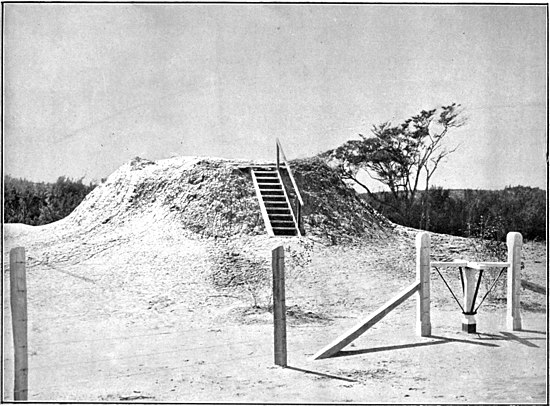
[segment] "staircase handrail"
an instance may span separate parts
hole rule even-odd
[[[288,173],[296,195],[296,199],[299,201],[294,205],[296,205],[295,216],[297,223],[298,230],[301,230],[301,212],[304,205],[303,200],[300,193],[291,169],[283,149],[280,142],[278,138],[276,138],[277,154],[277,161],[276,159],[277,171],[280,177],[280,169],[279,171],[280,163],[280,155],[282,156],[283,162],[286,168]],[[282,183],[282,177],[281,180]]]
[[[293,186],[295,192],[299,202],[302,207],[304,204],[291,169],[283,149],[280,142],[278,138],[276,138],[277,150],[277,162],[276,160],[277,167],[277,171],[279,171],[280,161],[279,156],[281,155],[286,168]]]

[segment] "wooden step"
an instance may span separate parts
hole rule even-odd
[[[276,164],[271,164],[268,163],[264,164],[259,164],[249,165],[248,167],[252,168],[255,171],[257,167],[259,170],[268,169],[276,169]]]
[[[273,212],[267,212],[270,223],[271,221],[286,220],[293,220],[292,215],[290,211],[282,212],[280,211],[275,213]]]
[[[271,202],[285,202],[286,204],[286,199],[284,195],[263,195],[264,202],[270,201]]]
[[[282,220],[276,219],[270,219],[270,223],[272,226],[273,227],[287,227],[294,228],[295,226],[293,221],[291,217],[290,219],[280,219]]]
[[[287,203],[286,201],[282,202],[272,201],[265,201],[264,199],[264,203],[267,209],[268,208],[289,208]]]
[[[267,211],[269,215],[274,214],[283,214],[286,212],[290,213],[291,210],[290,209],[287,205],[286,207],[266,207]]]
[[[261,196],[265,198],[271,196],[280,196],[284,197],[284,193],[282,189],[275,190],[271,189],[269,190],[263,189],[265,190],[261,190]]]
[[[274,235],[279,236],[295,236],[297,235],[296,230],[295,228],[275,228],[274,226],[273,231]]]
[[[258,184],[264,184],[269,185],[276,184],[280,184],[279,179],[274,177],[275,178],[256,178]]]
[[[280,184],[279,179],[275,177],[271,178],[266,178],[268,177],[263,178],[257,177],[256,179],[259,185],[260,184],[271,184],[275,183]]]
[[[273,183],[262,183],[264,184],[258,183],[258,187],[259,187],[261,191],[266,190],[282,190],[282,187],[280,183],[277,184]]]
[[[280,212],[268,213],[269,219],[272,221],[293,221],[292,214],[291,216],[290,211],[289,211],[286,213]]]
[[[295,229],[295,227],[294,223],[292,219],[288,220],[290,221],[278,221],[272,220],[271,223],[272,227],[275,228],[279,229],[280,228],[286,228]]]

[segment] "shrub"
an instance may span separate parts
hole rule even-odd
[[[211,282],[214,287],[222,291],[229,291],[247,294],[250,298],[252,307],[272,309],[272,279],[271,256],[262,256],[252,247],[253,243],[247,240],[239,240],[219,240],[210,255],[211,269],[209,276]],[[313,244],[310,240],[301,239],[290,242],[284,246],[285,258],[285,280],[286,290],[290,289],[302,278],[307,267],[312,262]]]
[[[211,267],[210,280],[214,287],[220,290],[225,290],[241,292],[249,294],[252,300],[252,307],[259,308],[263,300],[270,301],[271,270],[269,262],[267,258],[262,258],[256,255],[243,252],[242,247],[239,241],[227,241],[216,244],[217,246],[210,255]]]
[[[57,221],[69,215],[95,187],[95,184],[84,185],[82,179],[74,180],[64,177],[59,177],[55,183],[33,182],[23,179],[12,178],[8,174],[4,179],[4,223],[22,223],[30,225],[42,225]]]
[[[471,227],[470,232],[471,232],[470,239],[473,256],[472,260],[482,262],[506,262],[507,258],[507,246],[505,242],[505,229],[503,219],[499,216],[492,218],[488,218],[481,216],[479,221]],[[507,279],[505,274],[503,274],[486,298],[490,301],[499,301],[506,299],[507,289]],[[491,268],[484,270],[483,285],[487,291],[501,272],[501,268]]]

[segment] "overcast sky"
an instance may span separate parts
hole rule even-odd
[[[424,109],[455,102],[463,105],[469,118],[468,125],[449,134],[449,146],[461,145],[439,168],[431,183],[450,188],[501,188],[514,184],[546,188],[547,117],[546,6],[322,5],[46,4],[4,4],[4,120],[3,136],[5,173],[38,181],[51,181],[62,175],[98,181],[135,156],[152,159],[183,155],[219,156],[229,158],[274,159],[275,137],[279,137],[289,158],[305,157],[333,148],[360,133],[369,134],[372,125],[390,120],[396,123]]]

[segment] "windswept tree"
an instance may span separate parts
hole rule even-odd
[[[390,206],[400,217],[405,218],[410,209],[414,205],[418,190],[423,186],[428,191],[431,179],[443,158],[455,151],[457,147],[449,149],[442,142],[451,129],[463,126],[466,120],[459,104],[454,103],[434,110],[425,110],[397,125],[387,122],[373,126],[371,138],[359,133],[361,139],[348,141],[336,149],[325,152],[320,156],[337,165],[343,179],[351,180],[366,189],[370,197],[382,204]],[[362,169],[374,179],[386,185],[392,196],[391,200],[381,200],[363,183],[356,177]],[[424,209],[420,227],[427,228],[429,221],[429,211],[428,202],[423,200]],[[424,193],[424,198],[429,194]]]

